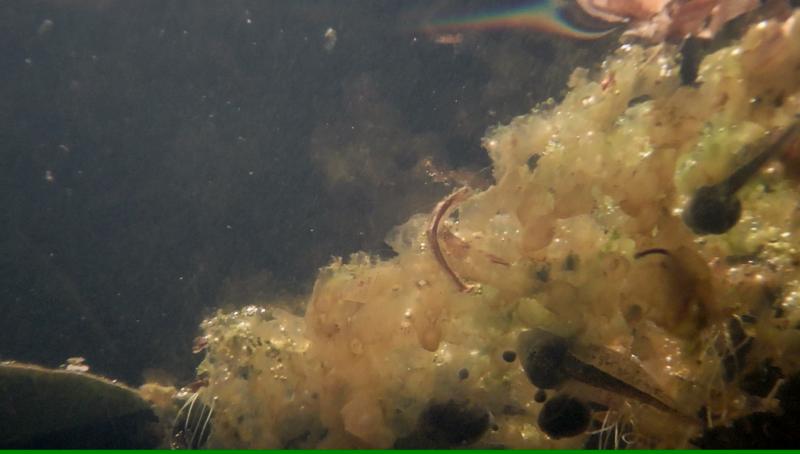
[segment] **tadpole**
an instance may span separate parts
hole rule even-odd
[[[431,402],[419,417],[419,432],[436,447],[448,446],[461,446],[473,443],[481,438],[488,429],[491,421],[490,413],[485,407],[465,400],[451,399],[445,402]]]
[[[737,169],[728,177],[717,184],[699,187],[691,198],[683,215],[684,223],[695,233],[700,235],[725,233],[738,223],[741,213],[741,203],[735,193],[770,159],[786,146],[800,130],[800,122],[795,122],[780,134],[778,138],[752,159]]]
[[[538,424],[540,429],[549,436],[555,439],[577,436],[585,432],[589,425],[591,420],[591,412],[589,406],[584,402],[576,398],[565,395],[559,395],[548,401],[544,405],[538,417]]]
[[[653,395],[638,388],[578,357],[573,351],[572,342],[568,339],[540,329],[535,329],[521,333],[519,339],[520,359],[525,373],[531,383],[539,389],[557,389],[565,382],[570,379],[623,396],[631,398],[660,410],[675,414],[676,410]]]
[[[563,368],[563,363],[568,355],[569,342],[564,338],[539,329],[524,332],[520,335],[519,342],[520,359],[524,370],[530,382],[539,389],[554,389],[563,383],[568,377]]]

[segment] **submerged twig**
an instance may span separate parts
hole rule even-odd
[[[468,196],[469,188],[465,186],[455,191],[437,204],[433,211],[429,226],[427,230],[427,234],[431,249],[436,259],[439,264],[462,292],[468,292],[474,289],[474,285],[467,284],[449,265],[445,257],[439,242],[439,228],[442,220],[450,209],[456,204],[463,202]]]

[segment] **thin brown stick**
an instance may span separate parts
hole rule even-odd
[[[473,290],[476,286],[465,283],[463,279],[451,268],[446,259],[442,250],[439,240],[439,228],[442,220],[450,209],[456,204],[463,202],[468,196],[469,189],[465,186],[455,191],[437,204],[433,211],[427,234],[431,249],[437,261],[454,282],[461,292],[467,292]]]

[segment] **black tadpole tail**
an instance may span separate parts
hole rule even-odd
[[[763,151],[757,155],[748,162],[734,171],[728,178],[719,183],[719,187],[724,189],[726,193],[731,195],[740,189],[749,179],[754,174],[760,169],[763,164],[785,148],[788,142],[795,138],[796,134],[800,132],[800,121],[796,121],[795,123],[785,129],[778,138]]]
[[[572,355],[568,355],[564,358],[562,369],[570,378],[592,386],[612,392],[616,394],[634,399],[660,410],[673,414],[680,414],[677,410],[649,394],[591,365],[581,361]]]

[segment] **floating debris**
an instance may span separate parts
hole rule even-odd
[[[336,30],[332,28],[327,28],[323,35],[323,49],[329,53],[333,51],[337,43],[338,37]]]

